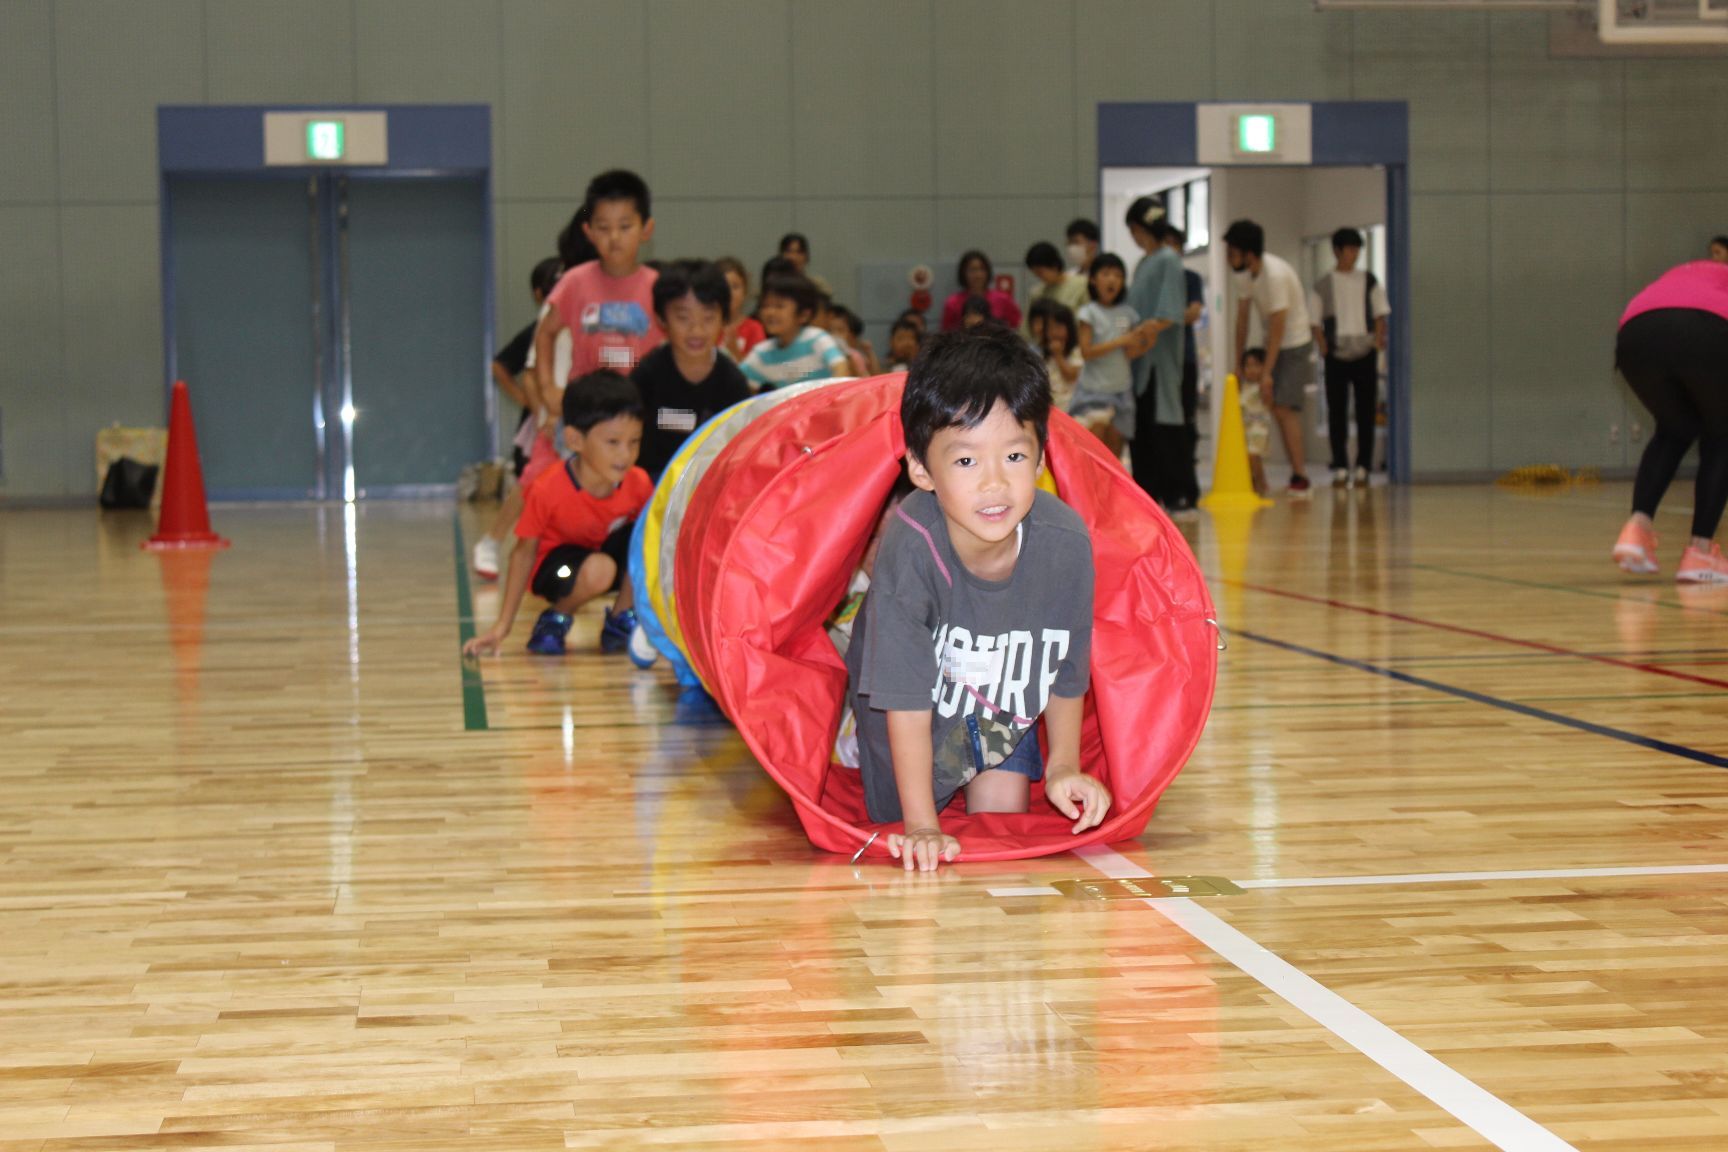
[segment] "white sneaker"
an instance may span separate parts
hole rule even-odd
[[[1370,486],[1370,478],[1368,469],[1359,466],[1355,468],[1352,474],[1354,487],[1365,488]]]
[[[477,575],[483,580],[494,581],[499,577],[499,542],[489,536],[483,536],[475,543],[473,551],[473,566]]]

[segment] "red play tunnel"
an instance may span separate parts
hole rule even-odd
[[[781,404],[753,419],[716,458],[693,492],[677,540],[675,592],[688,658],[767,771],[791,797],[811,842],[830,851],[854,853],[882,826],[869,824],[856,771],[832,764],[832,749],[846,687],[846,671],[823,625],[842,598],[903,464],[899,408],[904,375],[833,384]],[[1117,801],[1104,825],[1077,838],[1035,785],[1029,813],[966,815],[963,794],[943,813],[944,829],[961,840],[966,860],[1026,858],[1136,836],[1143,830],[1159,797],[1192,753],[1210,710],[1217,654],[1214,610],[1202,576],[1181,534],[1092,435],[1061,413],[1052,413],[1047,458],[1060,497],[1082,517],[1092,533],[1096,577],[1092,672],[1082,739],[1083,767],[1106,781]],[[885,834],[868,850],[886,856]]]

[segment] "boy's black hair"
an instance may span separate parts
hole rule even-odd
[[[1065,239],[1071,239],[1077,236],[1092,243],[1101,243],[1101,233],[1097,223],[1085,218],[1076,218],[1069,223],[1065,231]]]
[[[647,183],[636,173],[623,169],[612,169],[595,176],[588,184],[584,200],[584,208],[591,217],[599,202],[628,200],[633,203],[644,223],[652,219],[650,192]]]
[[[719,307],[723,321],[730,321],[731,290],[724,273],[716,263],[700,260],[676,260],[662,268],[652,290],[652,301],[655,314],[663,321],[671,304],[688,295],[693,295],[700,304]]]
[[[750,280],[747,270],[741,261],[731,256],[723,256],[715,259],[713,263],[721,272],[723,277],[729,272],[736,273],[744,283],[747,293],[750,285]]]
[[[1078,323],[1074,313],[1067,305],[1052,301],[1053,306],[1050,311],[1049,320],[1064,325],[1066,329],[1066,338],[1062,353],[1065,357],[1072,353],[1078,344]],[[1048,338],[1048,326],[1045,334]]]
[[[1034,300],[1029,304],[1026,314],[1027,327],[1030,329],[1031,321],[1035,319],[1047,319],[1059,305],[1058,301],[1045,295]]]
[[[1146,226],[1146,230],[1154,242],[1161,245],[1166,244],[1169,238],[1175,230],[1169,223],[1167,219],[1159,218]]]
[[[776,251],[783,254],[789,244],[796,243],[803,252],[808,256],[811,250],[807,236],[799,232],[789,232],[782,237]]]
[[[890,332],[890,341],[895,333],[904,330],[912,333],[921,343],[923,334],[917,323],[903,316],[891,325]]]
[[[1127,284],[1127,275],[1125,265],[1121,258],[1112,253],[1101,252],[1094,257],[1088,273],[1088,296],[1094,301],[1098,300],[1096,281],[1097,275],[1102,269],[1113,268],[1122,274],[1124,281],[1123,295],[1118,296],[1116,303],[1121,303],[1126,294]]]
[[[1250,219],[1239,219],[1231,224],[1224,234],[1224,241],[1226,245],[1259,257],[1264,256],[1265,244],[1264,231],[1262,227]]]
[[[967,296],[963,302],[960,315],[963,321],[966,316],[976,315],[981,316],[987,321],[992,321],[994,317],[988,298],[982,295],[974,294]]]
[[[927,326],[927,318],[924,312],[914,308],[908,308],[903,310],[897,318],[897,322],[910,320],[923,321]],[[918,326],[915,322],[914,326]]]
[[[1332,234],[1331,245],[1335,252],[1343,247],[1352,246],[1359,248],[1365,247],[1365,242],[1362,233],[1351,227],[1341,227]]]
[[[558,234],[556,247],[565,270],[571,269],[598,258],[598,251],[587,237],[583,227],[589,220],[591,213],[587,204],[579,207],[563,230]]]
[[[1250,359],[1255,360],[1263,365],[1265,362],[1265,352],[1263,348],[1259,347],[1253,347],[1245,350],[1243,354],[1244,365]]]
[[[1165,204],[1161,198],[1154,196],[1141,196],[1132,202],[1125,215],[1125,225],[1131,229],[1136,228],[1150,229],[1154,222],[1163,220],[1165,212]]]
[[[975,260],[982,261],[986,272],[986,291],[994,277],[993,265],[989,258],[983,251],[976,249],[971,249],[962,254],[957,264],[957,282],[962,289],[966,288],[965,272],[968,265]]]
[[[1041,241],[1029,247],[1024,260],[1025,266],[1029,269],[1048,268],[1060,273],[1064,267],[1061,254],[1054,245],[1046,241]]]
[[[585,434],[598,424],[622,416],[633,416],[640,420],[643,414],[642,400],[636,385],[632,381],[616,372],[604,369],[586,374],[570,383],[565,389],[562,402],[562,416],[565,424]]]
[[[531,291],[543,297],[550,295],[565,267],[560,257],[554,256],[539,261],[532,270],[530,280]]]
[[[788,258],[777,255],[766,260],[761,271],[760,283],[764,285],[772,278],[778,275],[802,275],[795,264]]]
[[[1720,245],[1728,249],[1728,234],[1713,236],[1709,245]]]
[[[929,340],[908,373],[901,405],[902,430],[909,456],[923,463],[935,433],[949,427],[973,428],[986,419],[998,401],[1003,402],[1018,421],[1033,423],[1041,451],[1046,441],[1051,400],[1050,384],[1042,359],[1018,334],[997,323],[940,333]]]
[[[839,305],[834,309],[842,318],[852,336],[855,340],[861,338],[865,327],[864,322],[854,311],[843,305]]]
[[[777,296],[792,301],[796,315],[813,317],[824,299],[823,295],[808,278],[799,274],[780,272],[765,277],[760,296],[764,299],[769,296]]]

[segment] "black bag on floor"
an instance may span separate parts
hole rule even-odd
[[[107,471],[99,497],[100,506],[105,509],[147,509],[150,505],[159,472],[158,466],[141,463],[129,457],[120,457],[113,462]]]

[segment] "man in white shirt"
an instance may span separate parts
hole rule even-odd
[[[1331,239],[1337,268],[1318,280],[1309,300],[1313,336],[1324,362],[1333,485],[1342,488],[1353,481],[1358,487],[1367,486],[1373,464],[1378,398],[1378,353],[1386,347],[1387,319],[1390,309],[1384,289],[1371,272],[1356,267],[1365,243],[1362,234],[1348,227],[1337,230]],[[1356,410],[1357,448],[1355,474],[1350,472],[1348,455],[1349,407],[1353,396]]]
[[[1301,421],[1305,392],[1313,377],[1313,346],[1307,296],[1293,268],[1282,258],[1265,253],[1264,230],[1252,220],[1244,219],[1233,222],[1224,235],[1228,264],[1237,275],[1240,292],[1234,346],[1235,372],[1240,380],[1252,306],[1259,311],[1264,328],[1265,366],[1260,386],[1263,402],[1271,409],[1292,467],[1290,492],[1305,493],[1312,487],[1306,476]]]

